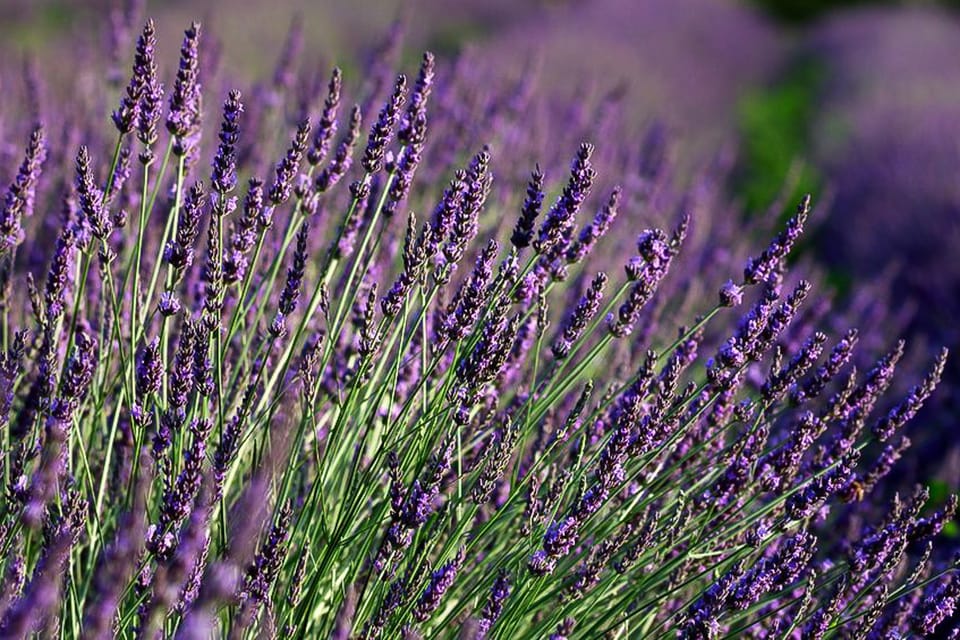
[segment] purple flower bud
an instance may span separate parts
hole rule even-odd
[[[43,125],[37,125],[33,130],[21,165],[16,176],[6,191],[0,212],[0,254],[20,244],[24,238],[24,233],[21,225],[23,217],[30,217],[33,212],[35,191],[47,153]]]
[[[618,214],[621,196],[621,187],[615,187],[606,203],[596,214],[592,222],[586,225],[582,230],[577,240],[566,250],[566,262],[573,264],[582,261],[593,249],[596,244],[607,232]]]
[[[307,242],[309,235],[309,224],[306,218],[298,230],[295,250],[292,263],[287,272],[287,276],[284,288],[281,293],[278,308],[281,314],[288,316],[294,312],[300,296],[301,285],[305,270],[307,258]]]
[[[394,91],[381,110],[377,121],[373,126],[368,136],[367,146],[361,163],[367,174],[374,174],[382,168],[385,149],[397,123],[400,108],[406,93],[406,77],[401,74],[397,79],[394,87]]]
[[[275,171],[276,177],[269,191],[269,200],[274,206],[278,206],[287,200],[290,196],[294,180],[299,169],[299,166],[307,147],[310,131],[310,123],[308,119],[304,119],[299,124],[291,145],[283,159],[277,165]]]
[[[96,184],[91,165],[91,159],[87,147],[83,144],[79,149],[76,161],[76,186],[80,207],[86,222],[94,236],[106,240],[112,229],[112,224],[106,212],[103,192]]]
[[[248,182],[248,189],[243,206],[243,213],[234,221],[230,241],[230,249],[224,258],[222,267],[224,282],[228,284],[239,282],[245,277],[248,266],[247,254],[251,251],[256,243],[259,220],[264,210],[263,193],[263,182],[258,178],[250,178]]]
[[[737,306],[742,302],[743,296],[743,292],[741,287],[735,284],[732,280],[728,280],[720,290],[719,295],[720,305],[724,307],[732,307]]]
[[[156,43],[155,30],[153,21],[149,19],[144,26],[138,39],[131,78],[126,89],[126,93],[121,99],[118,109],[113,112],[112,117],[113,121],[122,136],[133,131],[134,124],[139,122],[145,96],[156,88],[156,72],[155,51]]]
[[[327,156],[333,138],[336,133],[338,126],[337,116],[340,104],[342,84],[342,73],[340,69],[335,67],[332,72],[328,87],[327,95],[317,128],[314,134],[312,145],[307,153],[307,161],[312,167],[320,164]]]
[[[359,105],[352,109],[349,129],[339,144],[334,157],[326,168],[319,173],[315,181],[316,190],[320,193],[324,193],[330,190],[341,180],[351,167],[353,151],[359,138],[362,119]]]
[[[140,155],[141,162],[148,165],[153,159],[152,147],[156,142],[158,136],[157,127],[162,114],[163,86],[158,77],[155,55],[156,42],[153,21],[149,19],[144,28],[143,36],[145,40],[143,48],[142,58],[145,63],[143,67],[143,85],[137,122],[137,135],[144,148]],[[141,57],[140,47],[138,44],[138,57]]]
[[[603,291],[607,282],[607,275],[601,272],[596,275],[581,298],[577,306],[564,321],[560,335],[552,346],[552,351],[555,357],[559,360],[564,358],[568,355],[573,344],[583,336],[588,324],[598,312],[602,299]]]
[[[932,588],[927,591],[921,605],[914,613],[910,620],[912,628],[915,632],[923,636],[928,636],[934,633],[943,621],[952,616],[960,599],[960,577],[955,571],[940,579]]]
[[[152,342],[147,345],[141,352],[136,372],[137,384],[138,390],[144,395],[150,395],[158,392],[163,378],[163,363],[160,356],[159,338],[155,338]]]
[[[244,110],[243,104],[240,102],[241,94],[239,90],[231,90],[223,106],[223,118],[219,135],[219,146],[212,164],[213,169],[211,179],[213,189],[222,195],[230,192],[235,188],[237,180],[236,170],[237,156],[236,148],[239,138],[239,125],[240,115]]]
[[[827,362],[820,366],[812,377],[802,384],[798,384],[791,390],[790,397],[791,401],[794,405],[799,404],[805,400],[817,397],[823,390],[838,374],[844,365],[849,361],[858,340],[858,333],[856,329],[852,329],[834,347]]]
[[[420,622],[426,621],[439,605],[443,595],[452,585],[461,566],[464,558],[464,550],[461,546],[455,558],[449,561],[432,573],[429,583],[414,607],[413,614],[414,619]]]
[[[759,257],[750,259],[744,270],[744,281],[748,284],[754,284],[770,281],[780,268],[781,263],[789,253],[801,234],[810,210],[811,198],[808,193],[801,201],[797,208],[796,215],[789,220],[786,227],[763,252]]]
[[[173,292],[163,292],[160,297],[158,304],[158,311],[165,317],[169,317],[175,315],[181,311],[181,304]]]
[[[179,139],[174,151],[181,156],[186,155],[187,150],[183,145],[187,138],[192,137],[199,125],[201,106],[201,94],[198,80],[199,72],[199,52],[200,24],[195,22],[186,30],[180,53],[180,60],[173,91],[170,97],[169,110],[166,122],[166,126],[169,132]]]
[[[565,251],[570,242],[576,215],[591,189],[595,176],[595,171],[589,161],[594,149],[590,143],[582,143],[571,166],[570,178],[559,198],[547,214],[534,245],[538,253],[546,253],[559,246],[560,253]]]
[[[544,198],[543,186],[544,182],[544,175],[538,164],[531,176],[527,188],[526,197],[522,207],[520,216],[511,237],[511,242],[518,250],[526,248],[530,243],[533,237],[535,221],[541,210]]]
[[[478,620],[476,629],[475,640],[484,640],[503,611],[503,606],[505,601],[510,594],[510,586],[509,574],[502,568],[498,574],[490,590],[490,594],[482,612],[482,617]]]
[[[893,433],[914,417],[935,389],[939,383],[945,366],[948,350],[944,348],[940,352],[931,371],[927,375],[921,383],[913,387],[905,398],[874,425],[873,430],[874,435],[882,442],[890,438]]]
[[[57,242],[56,248],[46,280],[44,292],[44,305],[47,315],[46,321],[52,324],[63,315],[66,303],[65,295],[76,249],[76,237],[74,232],[66,226],[60,233]]]

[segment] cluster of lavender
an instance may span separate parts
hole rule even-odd
[[[905,344],[876,353],[851,325],[857,308],[827,301],[816,270],[793,257],[813,205],[807,197],[782,231],[742,226],[719,189],[730,158],[714,158],[691,180],[675,171],[660,127],[637,137],[617,117],[617,95],[583,96],[583,127],[549,115],[555,133],[524,125],[530,113],[542,113],[532,73],[478,83],[467,56],[448,66],[426,53],[414,75],[395,74],[399,43],[392,33],[356,86],[336,68],[321,81],[299,69],[292,37],[271,80],[248,88],[225,86],[199,23],[186,30],[176,74],[161,74],[153,23],[147,21],[136,44],[131,75],[115,92],[78,93],[70,112],[49,102],[37,74],[27,74],[23,150],[1,210],[0,505],[0,636],[123,637],[541,638],[650,637],[892,637],[943,631],[960,595],[960,573],[941,532],[954,516],[956,499],[934,505],[923,488],[880,503],[870,498],[910,444],[904,427],[936,389],[947,355],[938,354],[903,397],[887,397]]]

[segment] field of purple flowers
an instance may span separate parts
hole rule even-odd
[[[231,42],[242,34],[206,4],[176,32],[178,52],[163,29],[185,6],[174,2],[154,20],[143,8],[61,3],[75,25],[61,30],[41,3],[9,7],[31,56],[6,55],[0,65],[0,638],[688,638],[956,638],[960,574],[951,465],[953,305],[932,313],[960,278],[944,266],[957,213],[957,147],[937,138],[960,120],[951,93],[916,92],[879,105],[863,66],[928,72],[958,45],[954,20],[936,12],[852,14],[786,37],[753,10],[717,0],[621,2],[493,7],[435,18],[439,39],[402,12],[336,52],[318,50],[307,19],[297,20],[247,67]],[[763,173],[737,128],[739,100],[810,49],[825,55],[834,70],[804,112],[819,123],[808,148],[779,153],[788,162],[762,212],[747,212],[736,186]],[[792,195],[814,173],[820,193]],[[900,23],[931,47],[924,59]]]

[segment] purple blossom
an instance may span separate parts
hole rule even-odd
[[[381,110],[378,119],[374,124],[368,136],[367,146],[362,159],[361,163],[367,174],[373,174],[383,168],[383,159],[386,146],[396,127],[402,102],[406,93],[406,76],[398,75],[393,92]]]
[[[781,268],[781,263],[787,256],[802,233],[804,225],[809,215],[812,198],[808,195],[802,199],[797,208],[796,215],[789,220],[786,227],[764,251],[758,257],[750,259],[744,269],[744,281],[748,284],[756,284],[762,282],[769,282]]]
[[[201,97],[199,80],[199,45],[201,29],[200,23],[194,22],[186,32],[180,52],[180,61],[173,90],[170,96],[169,109],[166,124],[167,130],[179,140],[174,148],[178,155],[186,155],[188,140],[195,134],[198,127],[201,113]]]
[[[538,165],[532,173],[527,189],[526,196],[515,228],[511,237],[512,244],[519,250],[526,248],[533,238],[535,221],[541,210],[544,198],[543,188],[544,184],[544,175]]]
[[[559,198],[547,213],[539,231],[534,246],[538,253],[547,253],[556,249],[560,254],[569,246],[576,215],[591,189],[596,173],[590,161],[594,148],[590,143],[582,143],[570,168],[570,177]]]
[[[35,192],[42,168],[47,155],[45,135],[43,125],[37,125],[33,130],[22,162],[16,176],[6,191],[0,212],[0,255],[23,242],[24,237],[22,219],[33,214]]]
[[[222,195],[230,192],[235,188],[237,180],[236,171],[237,153],[236,148],[239,138],[239,119],[244,110],[243,104],[240,102],[241,94],[239,90],[232,90],[223,105],[223,119],[219,135],[219,146],[212,164],[213,170],[211,178],[213,189]]]
[[[312,143],[306,155],[309,165],[316,166],[323,162],[328,154],[333,138],[336,134],[338,127],[338,113],[341,99],[342,81],[342,71],[336,66],[332,71],[322,112],[314,134]]]
[[[454,559],[447,562],[432,573],[428,584],[414,607],[413,616],[417,621],[422,622],[428,619],[433,612],[437,609],[444,594],[452,585],[463,562],[465,549],[461,548]]]

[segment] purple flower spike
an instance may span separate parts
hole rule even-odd
[[[102,240],[106,240],[112,230],[112,223],[106,212],[103,193],[96,183],[88,149],[85,145],[80,147],[76,161],[76,185],[80,208],[85,218],[85,221],[93,235]]]
[[[177,154],[183,156],[189,150],[186,144],[187,140],[195,134],[198,127],[201,113],[201,97],[199,79],[199,43],[201,30],[200,23],[194,22],[186,32],[180,52],[180,60],[173,91],[170,96],[169,109],[166,124],[167,130],[179,140],[174,149]]]
[[[240,100],[241,94],[239,90],[231,90],[223,106],[223,119],[219,136],[219,143],[218,150],[212,164],[213,168],[211,180],[213,189],[222,195],[230,192],[235,188],[237,181],[236,171],[237,153],[236,149],[239,138],[239,120],[244,108]]]
[[[144,26],[138,39],[131,78],[126,89],[126,93],[121,99],[118,109],[113,112],[112,119],[119,132],[123,135],[131,132],[135,124],[139,124],[144,98],[152,91],[156,90],[156,67],[155,54],[156,40],[154,23],[151,19]]]
[[[308,143],[310,131],[310,121],[306,119],[301,121],[290,147],[284,157],[276,166],[276,178],[268,193],[268,197],[273,206],[278,206],[287,200],[290,196],[295,178]]]
[[[339,144],[334,157],[326,168],[319,173],[315,181],[315,188],[320,193],[326,192],[333,188],[344,176],[350,169],[353,159],[353,154],[356,144],[359,139],[362,120],[360,107],[355,105],[351,113],[350,125],[348,131]]]
[[[432,573],[429,583],[416,604],[413,613],[414,618],[420,622],[426,621],[437,608],[443,595],[452,585],[463,562],[465,549],[461,548],[454,559],[449,561]]]
[[[810,212],[811,197],[808,193],[801,201],[797,208],[796,215],[788,221],[786,229],[779,234],[770,245],[759,257],[750,259],[744,270],[744,281],[748,284],[754,284],[770,281],[781,268],[781,264],[791,250],[803,231],[803,227]]]
[[[933,367],[921,383],[913,387],[907,396],[873,427],[873,433],[881,441],[885,441],[891,437],[893,433],[914,417],[939,384],[946,362],[948,350],[944,348],[939,354]]]
[[[307,154],[307,161],[312,166],[319,165],[327,157],[333,138],[336,134],[338,126],[337,117],[340,105],[342,85],[342,71],[338,68],[334,68],[329,82],[327,95],[319,122],[314,135],[312,144]]]
[[[368,136],[367,146],[361,163],[365,171],[369,174],[373,174],[383,168],[383,161],[386,146],[396,126],[401,105],[406,92],[407,81],[405,76],[401,75],[396,80],[393,93],[383,107],[376,122],[373,126]]]
[[[482,616],[477,623],[476,632],[474,636],[476,640],[484,640],[503,611],[504,602],[510,594],[511,586],[508,573],[501,568],[491,588],[489,597],[483,609]]]
[[[521,214],[511,237],[512,244],[519,250],[528,247],[533,239],[535,222],[541,211],[544,198],[543,188],[544,184],[544,175],[538,164],[531,176],[527,189],[527,194],[521,210]]]
[[[570,243],[576,215],[591,189],[596,173],[590,161],[594,148],[590,143],[582,143],[571,166],[569,180],[559,198],[547,214],[534,245],[538,253],[547,253],[556,248],[562,253]]]
[[[43,125],[38,125],[33,129],[24,157],[16,176],[6,191],[0,212],[0,255],[23,242],[24,234],[21,224],[23,218],[32,216],[34,205],[34,194],[47,153]]]
[[[552,346],[553,355],[559,360],[564,358],[568,355],[573,344],[581,338],[589,323],[598,312],[608,277],[602,272],[596,275],[581,298],[577,306],[568,316],[563,325],[560,335]]]

